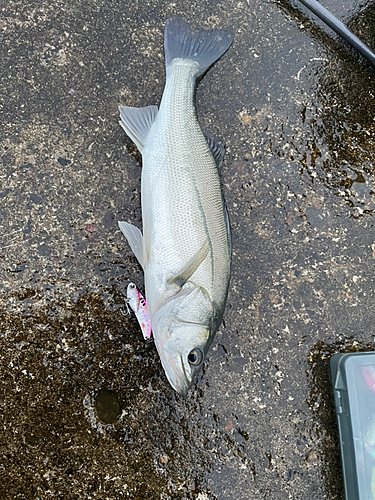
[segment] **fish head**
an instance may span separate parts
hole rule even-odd
[[[212,322],[212,305],[207,293],[203,288],[192,288],[184,290],[168,301],[166,305],[159,310],[152,321],[153,334],[156,346],[166,375],[173,388],[181,395],[186,395],[188,391],[195,382],[202,367],[205,357],[213,339],[214,333],[211,326]]]
[[[158,328],[153,330],[155,342],[157,347],[163,368],[170,384],[181,395],[186,396],[188,391],[195,382],[203,363],[208,347],[208,343],[210,336],[209,330],[203,325],[191,323],[186,323],[178,321],[171,321],[168,326],[165,325],[160,333]]]

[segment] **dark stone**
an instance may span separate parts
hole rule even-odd
[[[67,166],[67,165],[71,164],[71,160],[61,157],[59,157],[57,161],[58,161],[59,164],[63,166]]]
[[[107,424],[111,424],[116,422],[118,418],[121,414],[121,406],[119,401],[116,395],[111,391],[104,388],[99,390],[96,396],[95,401],[95,407],[98,417],[103,423]]]
[[[43,202],[42,198],[38,195],[34,193],[33,193],[29,195],[32,202],[38,205],[42,204]]]

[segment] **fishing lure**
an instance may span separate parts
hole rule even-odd
[[[142,295],[139,291],[134,283],[129,283],[127,290],[127,298],[125,302],[128,312],[130,315],[129,306],[135,314],[141,328],[144,339],[150,339],[152,332],[150,315],[148,309],[146,301]]]
[[[369,388],[374,392],[375,392],[375,370],[373,366],[364,366],[362,369],[362,373],[365,380]]]

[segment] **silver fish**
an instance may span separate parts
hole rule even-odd
[[[136,227],[125,222],[119,222],[119,226],[144,270],[146,298],[149,309],[154,339],[166,375],[171,385],[178,393],[185,395],[195,381],[214,336],[221,323],[226,301],[229,281],[231,248],[229,222],[220,186],[219,169],[225,149],[213,139],[206,139],[197,120],[194,99],[196,80],[231,46],[233,35],[222,30],[192,31],[182,18],[175,16],[166,21],[164,42],[166,61],[166,83],[159,110],[155,105],[142,108],[120,107],[120,124],[141,151],[143,165],[141,182],[143,233]]]

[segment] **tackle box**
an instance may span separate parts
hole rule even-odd
[[[363,352],[361,353],[337,354],[332,357],[330,363],[335,404],[339,433],[346,500],[375,500],[375,352]]]

